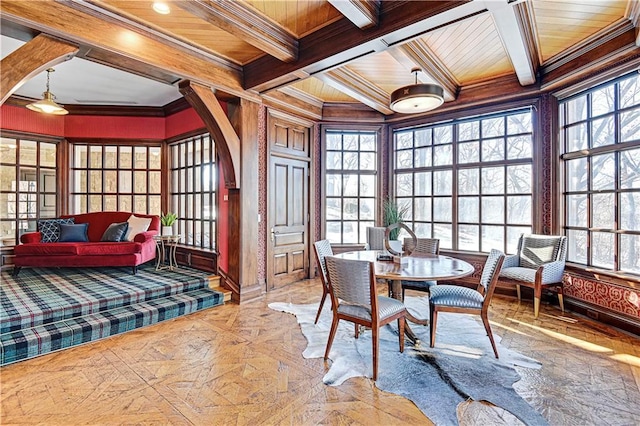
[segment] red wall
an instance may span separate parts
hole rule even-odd
[[[204,123],[192,107],[167,117],[86,116],[80,115],[52,116],[31,111],[25,108],[6,105],[1,105],[0,110],[0,129],[52,136],[70,138],[164,140],[195,130],[204,128]],[[228,192],[220,182],[225,182],[221,171],[219,171],[218,181],[220,194],[219,199],[217,249],[219,253],[218,264],[225,271],[228,265],[227,246],[228,206],[224,196]],[[226,111],[226,103],[221,103],[222,108]]]
[[[66,116],[47,115],[35,112],[25,108],[4,105],[0,107],[0,128],[7,130],[11,130],[60,137],[64,137],[65,123]]]

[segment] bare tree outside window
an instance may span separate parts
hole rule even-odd
[[[564,175],[563,187],[564,207],[564,228],[568,243],[568,261],[618,272],[640,274],[640,150],[640,81],[637,72],[573,96],[560,102],[560,132],[563,151],[562,160]]]
[[[327,130],[324,135],[326,172],[325,179],[325,234],[327,239],[335,244],[366,243],[366,228],[375,224],[375,214],[376,210],[378,146],[377,132],[340,130]]]
[[[518,236],[524,232],[531,232],[533,203],[532,191],[533,135],[531,111],[527,109],[494,114],[470,119],[461,119],[445,124],[398,130],[394,132],[394,189],[398,203],[408,207],[408,222],[418,236],[439,238],[441,248],[465,251],[488,252],[494,247],[511,253],[515,252]]]

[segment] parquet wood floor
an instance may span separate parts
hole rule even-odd
[[[379,391],[369,379],[350,379],[339,387],[324,386],[321,380],[327,368],[321,359],[304,360],[301,354],[307,344],[293,316],[270,310],[266,305],[271,302],[311,303],[319,301],[321,290],[319,280],[306,280],[272,292],[260,300],[241,305],[228,304],[90,344],[7,366],[0,370],[1,425],[26,424],[66,425],[85,424],[265,425],[354,424],[431,424],[411,402],[401,397]],[[534,320],[531,303],[495,296],[490,315],[495,333],[501,335],[503,345],[542,361],[542,370],[519,369],[523,379],[516,384],[517,391],[543,413],[552,425],[640,424],[640,339],[568,313],[562,319],[556,307],[542,305],[540,319]],[[511,414],[484,403],[471,402],[460,405],[458,412],[461,425],[519,424]]]

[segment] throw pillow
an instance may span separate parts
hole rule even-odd
[[[60,224],[60,234],[58,242],[88,242],[87,230],[88,228],[88,223],[81,224]]]
[[[131,215],[128,220],[128,230],[124,239],[128,241],[133,241],[136,235],[143,232],[147,231],[151,223],[152,218],[144,218]]]
[[[121,223],[114,223],[110,224],[108,228],[104,232],[100,241],[105,242],[118,242],[122,241],[124,236],[125,236],[129,226],[128,222],[123,222]]]
[[[56,218],[58,219],[46,219],[38,220],[37,225],[39,232],[41,232],[41,242],[46,243],[53,242],[57,242],[59,238],[60,232],[60,224],[73,224],[75,219],[71,218],[62,219]]]

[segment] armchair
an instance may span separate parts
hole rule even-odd
[[[534,289],[534,316],[538,318],[541,294],[543,286],[549,288],[553,287],[557,289],[559,302],[562,312],[564,312],[563,293],[563,283],[562,279],[565,267],[566,253],[566,236],[551,236],[530,234],[528,235],[522,234],[518,243],[517,253],[506,257],[499,276],[499,282],[515,285],[519,301],[521,298],[520,285]]]

